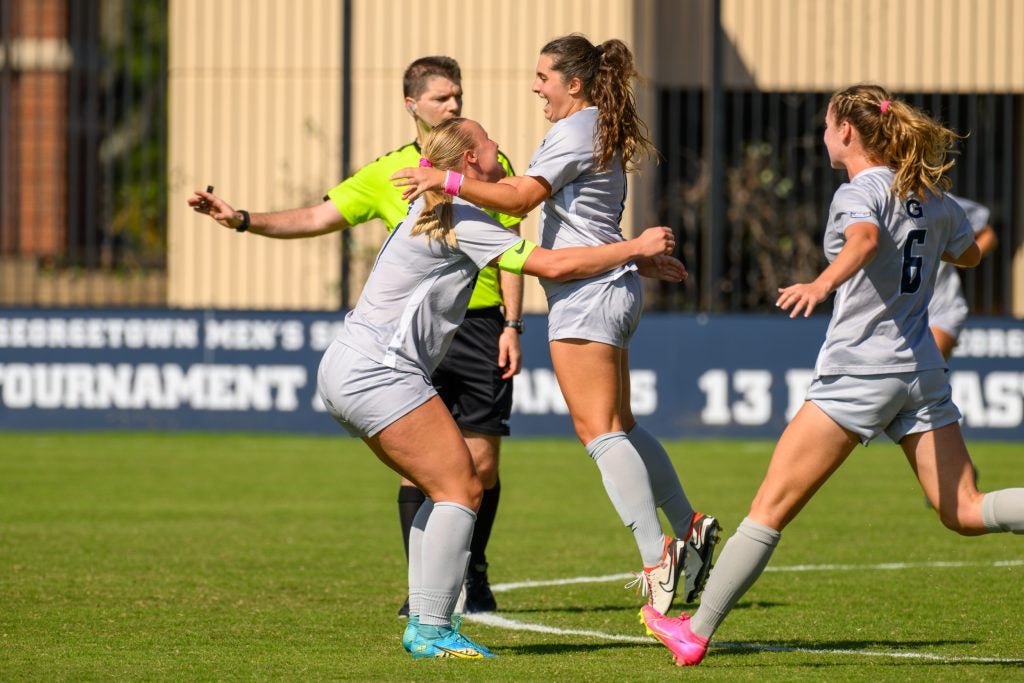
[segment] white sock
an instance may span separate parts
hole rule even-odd
[[[423,533],[433,508],[433,502],[430,498],[426,498],[415,515],[410,529],[409,544],[408,577],[409,617],[420,615],[421,611],[420,601],[422,590],[422,581],[421,574]]]
[[[451,617],[462,587],[470,555],[470,543],[477,514],[470,509],[454,502],[435,502],[424,531],[421,543],[421,563],[420,624],[450,628]]]
[[[691,620],[691,631],[709,640],[739,599],[753,584],[763,571],[780,539],[780,532],[744,517],[735,534],[726,542],[708,579],[699,608]]]
[[[1024,534],[1024,488],[1011,488],[986,493],[982,500],[982,517],[985,528],[991,532],[1012,532],[1016,534]]]
[[[656,505],[661,508],[673,529],[675,537],[685,541],[690,530],[694,509],[687,497],[670,458],[660,442],[638,423],[628,434],[628,438],[641,457],[647,470]]]
[[[620,431],[601,435],[586,445],[586,450],[597,463],[608,496],[623,522],[632,531],[645,567],[657,565],[661,560],[664,550],[664,539],[647,471],[642,459],[624,433]]]

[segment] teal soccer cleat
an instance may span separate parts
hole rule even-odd
[[[417,633],[408,648],[414,659],[439,658],[484,659],[497,657],[485,647],[474,642],[459,632],[460,620],[453,622],[454,628],[447,634],[432,639],[424,638]]]

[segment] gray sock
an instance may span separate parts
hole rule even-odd
[[[586,445],[586,449],[598,466],[606,492],[624,524],[631,528],[645,567],[659,564],[664,551],[664,539],[651,488],[651,483],[642,459],[624,433],[620,431],[601,435]]]
[[[418,616],[421,612],[420,600],[422,591],[422,547],[423,533],[433,508],[433,501],[429,498],[425,498],[413,519],[409,537],[408,574],[408,593],[410,612],[410,616]]]
[[[701,604],[691,621],[691,630],[702,637],[710,638],[742,595],[750,588],[763,571],[780,539],[780,532],[745,518],[724,546],[710,575],[701,599]]]
[[[454,502],[435,502],[424,531],[421,543],[421,566],[420,623],[430,626],[450,627],[452,614],[461,590],[470,555],[470,542],[477,514],[470,509]]]
[[[985,528],[992,532],[1012,532],[1016,534],[1024,534],[1024,488],[1011,488],[986,493],[982,500],[982,517]]]
[[[676,538],[685,540],[690,530],[694,509],[688,499],[681,484],[676,471],[667,453],[659,441],[638,423],[628,434],[628,438],[641,457],[647,470],[656,505],[661,508],[673,529]]]

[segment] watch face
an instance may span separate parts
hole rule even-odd
[[[522,333],[524,329],[524,324],[522,320],[505,320],[505,327],[511,328],[516,330],[517,332]]]

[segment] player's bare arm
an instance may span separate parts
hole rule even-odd
[[[789,317],[794,318],[802,312],[805,318],[810,316],[816,306],[827,298],[835,289],[848,280],[872,260],[877,252],[880,231],[877,225],[870,223],[855,223],[845,230],[846,242],[835,259],[813,282],[792,285],[778,290],[779,296],[775,305],[783,310],[792,309]]]
[[[976,241],[970,245],[963,253],[955,257],[947,252],[942,255],[942,260],[964,268],[973,268],[980,264],[982,253]]]
[[[514,216],[524,216],[539,205],[551,195],[551,189],[545,179],[531,176],[510,176],[493,183],[467,177],[463,178],[459,192],[459,196],[480,207],[497,211]],[[402,169],[391,176],[395,186],[403,189],[403,199],[410,201],[430,190],[443,190],[447,172],[433,168],[421,167]]]
[[[649,228],[636,238],[617,243],[588,247],[570,247],[551,250],[538,247],[532,249],[522,266],[522,272],[540,277],[556,280],[569,280],[587,277],[611,270],[635,259],[667,254],[675,249],[675,241],[671,228],[660,226]]]
[[[503,370],[502,379],[508,379],[519,373],[522,367],[522,354],[520,340],[521,331],[506,325],[499,340],[499,367]],[[521,320],[522,316],[523,286],[523,279],[522,275],[499,270],[499,283],[505,320]],[[519,236],[520,224],[507,228]]]

